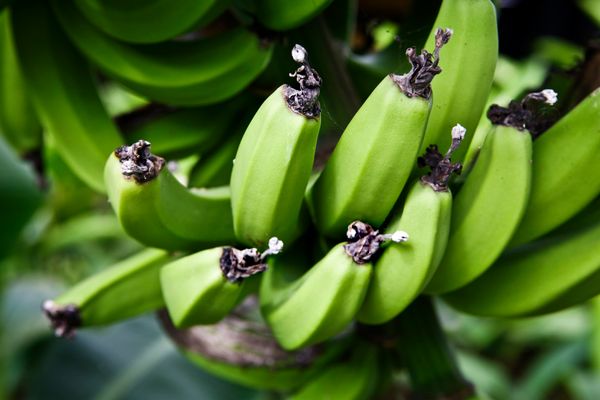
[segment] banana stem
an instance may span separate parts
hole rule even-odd
[[[336,42],[328,28],[322,16],[317,18],[312,22],[306,25],[299,34],[305,46],[310,49],[310,53],[314,66],[318,69],[326,84],[322,87],[323,96],[322,100],[327,108],[330,115],[334,122],[343,128],[349,122],[360,106],[361,102],[346,68],[344,55],[340,44]]]
[[[443,331],[430,297],[421,296],[417,299],[391,323],[398,332],[398,340],[396,348],[403,364],[408,370],[414,392],[415,398],[432,399],[449,399],[456,400],[470,398],[474,393],[474,386],[464,378],[459,369],[446,337]]]

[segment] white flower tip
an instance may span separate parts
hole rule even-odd
[[[296,44],[293,48],[291,53],[292,55],[293,60],[297,62],[298,63],[305,63],[307,57],[307,53],[306,49],[302,46],[298,44]]]
[[[355,238],[357,234],[357,232],[353,225],[352,224],[348,227],[346,235],[349,240],[351,240]]]
[[[392,234],[391,239],[392,241],[396,243],[399,243],[408,241],[409,237],[408,233],[404,231],[396,231]]]
[[[454,140],[458,140],[462,141],[464,138],[466,132],[466,128],[465,128],[461,125],[457,123],[452,129],[451,133],[453,141]]]
[[[271,239],[270,237],[268,244],[269,250],[271,254],[277,254],[281,252],[284,246],[284,243],[276,237],[272,237]]]
[[[541,94],[546,98],[545,102],[550,105],[554,105],[557,101],[558,97],[557,92],[551,89],[545,89],[541,91]]]
[[[48,312],[52,311],[55,307],[55,305],[54,301],[50,300],[45,300],[42,305],[42,309],[47,312]]]

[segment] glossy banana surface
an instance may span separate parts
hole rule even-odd
[[[320,125],[320,109],[318,101],[321,79],[318,74],[308,63],[306,50],[297,44],[292,51],[293,58],[301,65],[293,75],[299,83],[299,89],[284,85],[275,90],[264,102],[254,116],[243,136],[236,155],[231,175],[232,207],[235,232],[239,241],[255,246],[264,246],[270,237],[277,236],[286,243],[291,242],[298,233],[300,215],[306,187],[311,173]]]
[[[43,311],[50,320],[56,336],[69,337],[75,334],[75,329],[82,327],[105,325],[160,308],[164,305],[160,287],[159,274],[160,269],[170,258],[167,252],[155,249],[147,249],[103,271],[84,280],[53,300],[48,300],[43,303]]]
[[[174,105],[200,105],[217,103],[233,96],[246,87],[268,64],[271,54],[271,46],[263,44],[257,36],[242,28],[236,28],[218,35],[191,41],[176,41],[144,46],[119,42],[99,31],[85,19],[73,4],[57,0],[53,2],[54,10],[62,26],[69,37],[79,50],[105,73],[133,91],[150,99]]]
[[[429,84],[435,75],[439,73],[439,50],[450,38],[451,32],[439,30],[434,56],[424,50],[419,56],[413,48],[406,51],[413,68],[409,73],[401,76],[392,74],[384,78],[371,94],[347,126],[310,195],[315,223],[322,234],[333,238],[341,236],[348,224],[359,219],[375,226],[381,225],[397,200],[412,169],[422,140],[430,110],[431,89]]]
[[[436,27],[447,27],[455,32],[453,39],[444,50],[444,57],[440,64],[443,73],[433,81],[431,86],[434,94],[431,114],[420,153],[431,144],[436,144],[443,149],[448,147],[450,143],[447,133],[458,122],[467,129],[465,141],[455,156],[455,160],[462,160],[468,148],[486,103],[491,86],[498,56],[498,36],[495,6],[491,0],[444,0],[425,46],[429,48],[434,45]]]

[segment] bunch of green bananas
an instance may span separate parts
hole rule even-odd
[[[240,24],[213,32],[202,28],[229,8],[229,2],[147,1],[135,6],[92,0],[56,1],[29,0],[12,4],[1,22],[0,95],[19,85],[27,88],[12,106],[38,119],[9,118],[13,111],[0,103],[0,121],[9,133],[24,132],[23,149],[39,141],[39,122],[63,159],[84,182],[107,197],[125,233],[149,248],[85,280],[42,307],[59,336],[72,336],[76,328],[106,324],[165,307],[161,315],[167,330],[189,358],[211,372],[249,386],[295,392],[293,398],[310,399],[322,394],[337,399],[367,399],[374,391],[374,375],[385,375],[380,349],[355,335],[355,324],[379,325],[395,319],[419,295],[439,295],[457,309],[478,315],[512,317],[550,312],[574,305],[600,293],[600,211],[600,88],[552,125],[546,121],[548,106],[557,102],[553,90],[536,91],[505,107],[494,105],[476,128],[488,99],[498,52],[495,8],[490,0],[444,0],[423,51],[405,50],[411,69],[402,75],[389,71],[352,117],[326,163],[318,153],[321,127],[321,88],[328,85],[309,60],[309,52],[298,43],[291,50],[297,87],[282,85],[270,91],[258,108],[251,94],[241,94],[269,65],[274,46]],[[320,13],[331,1],[296,1],[293,7],[273,0],[234,1],[233,14],[274,30],[289,31]],[[166,105],[149,105],[113,120],[105,109],[88,65],[140,96]],[[271,363],[252,361],[240,354],[266,335],[277,359]],[[233,317],[251,303],[256,320],[220,344],[216,333],[238,326]],[[450,179],[463,168],[455,159],[468,161],[459,183]],[[183,178],[173,167],[194,164]],[[429,167],[425,175],[418,168]]]

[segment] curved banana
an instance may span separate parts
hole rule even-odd
[[[409,191],[400,214],[391,221],[387,231],[393,232],[400,229],[410,232],[410,242],[402,246],[391,246],[385,249],[375,264],[372,278],[363,304],[357,315],[357,321],[369,324],[379,324],[389,321],[401,312],[415,299],[429,281],[438,267],[445,250],[450,228],[452,209],[452,195],[447,185],[452,173],[460,173],[461,165],[452,163],[450,157],[465,136],[465,129],[458,124],[452,131],[453,143],[444,157],[435,146],[430,147],[425,156],[419,158],[419,164],[431,167],[431,172],[416,182]]]
[[[116,1],[109,2],[98,0],[75,0],[74,2],[84,16],[99,29],[108,35],[123,41],[133,43],[154,43],[164,41],[186,32],[194,27],[208,22],[226,9],[229,4],[229,0],[206,0],[202,1],[188,0],[173,2],[168,0]]]
[[[362,400],[369,399],[375,390],[380,370],[377,349],[374,345],[364,342],[358,342],[353,345],[352,353],[348,360],[328,365],[316,376],[290,397],[290,400],[312,400],[316,399],[333,400]]]
[[[269,249],[261,254],[255,248],[240,250],[230,247],[219,247],[202,251],[185,257],[166,265],[162,268],[160,276],[162,291],[171,320],[176,327],[180,328],[203,324],[214,324],[226,316],[243,297],[246,279],[266,270],[265,258],[269,255],[279,254],[283,247],[283,242],[274,237],[269,240]]]
[[[83,18],[75,6],[69,2],[56,0],[52,2],[54,10],[66,33],[80,51],[104,72],[133,91],[150,99],[175,105],[202,105],[216,103],[234,96],[256,78],[269,62],[272,46],[263,44],[257,36],[240,27],[213,37],[191,41],[168,42],[152,45],[132,45],[116,41],[100,32]]]
[[[231,195],[234,227],[237,238],[244,243],[261,246],[272,236],[277,236],[287,243],[292,241],[298,233],[300,216],[306,187],[311,173],[320,125],[320,108],[318,99],[321,83],[321,79],[316,71],[309,65],[306,51],[301,45],[295,45],[292,52],[293,59],[301,65],[293,75],[301,86],[299,90],[286,85],[277,88],[264,102],[254,116],[243,136],[236,155],[231,177]]]
[[[592,93],[533,142],[532,178],[530,199],[523,218],[510,244],[516,245],[530,241],[539,237],[568,220],[587,205],[600,193],[600,174],[594,172],[600,170],[600,158],[597,153],[600,146],[600,87]]]
[[[487,136],[479,156],[454,202],[452,214],[452,224],[446,251],[438,269],[425,291],[436,294],[448,292],[463,286],[483,273],[500,255],[509,242],[523,216],[529,200],[531,181],[532,136],[538,133],[539,117],[529,111],[538,102],[554,104],[556,100],[556,93],[550,90],[528,94],[520,103],[514,101],[506,108],[493,105],[488,112],[488,116],[495,127]]]
[[[381,235],[369,225],[357,221],[348,226],[348,242],[336,245],[315,265],[299,277],[286,271],[286,265],[273,264],[262,278],[260,290],[261,311],[282,347],[289,350],[321,342],[343,331],[351,322],[358,311],[364,299],[372,272],[371,259],[384,241],[391,240],[398,242],[407,241],[406,232],[396,232],[392,235]]]
[[[577,231],[562,232],[513,250],[502,257],[487,271],[477,279],[459,290],[445,295],[444,300],[459,310],[472,314],[486,316],[511,317],[542,314],[559,310],[568,307],[595,296],[600,292],[600,221],[596,215],[595,225],[585,226]]]
[[[184,329],[175,329],[166,312],[160,314],[163,327],[189,360],[207,372],[225,379],[248,387],[286,392],[297,388],[318,374],[347,348],[349,340],[330,341],[325,345],[308,347],[292,352],[287,352],[281,348],[264,322],[253,315],[255,308],[253,302],[255,297],[248,297],[236,310],[214,325],[192,327]]]
[[[210,189],[187,189],[167,170],[164,159],[150,154],[150,143],[141,140],[130,146],[122,146],[110,155],[105,168],[105,179],[110,202],[123,228],[131,237],[148,246],[174,250],[207,247],[235,242],[231,212],[229,188],[225,187]]]
[[[448,27],[454,31],[454,38],[445,50],[445,56],[440,65],[444,72],[438,79],[434,80],[431,86],[434,94],[431,115],[428,122],[426,132],[420,152],[424,151],[427,146],[434,143],[440,148],[447,148],[450,144],[446,133],[457,123],[464,125],[468,134],[462,147],[455,155],[456,160],[462,160],[484,109],[491,86],[498,55],[498,36],[495,6],[491,0],[444,0],[425,46],[433,46],[435,39],[435,27],[441,26]]]
[[[74,335],[76,328],[109,324],[147,312],[158,309],[164,305],[159,278],[159,270],[169,259],[168,252],[154,249],[148,249],[120,262],[105,270],[82,281],[55,299],[45,301],[42,306],[44,312],[50,321],[57,337],[70,337]]]
[[[3,12],[0,16],[0,135],[4,136],[17,151],[24,153],[38,146],[41,142],[41,127],[28,95],[23,76],[20,70],[11,30],[8,12]]]
[[[107,154],[122,143],[122,139],[99,99],[92,76],[84,61],[68,42],[60,28],[55,22],[46,1],[30,1],[25,4],[21,2],[15,3],[11,9],[11,22],[18,58],[28,91],[37,114],[48,135],[52,136],[56,149],[75,174],[94,190],[101,192],[105,191],[102,173]]]
[[[278,31],[293,29],[303,24],[317,15],[330,4],[332,0],[297,0],[293,2],[284,2],[277,0],[255,0],[255,16],[261,24],[271,29]]]
[[[333,237],[341,235],[347,225],[354,220],[361,220],[376,226],[381,225],[397,200],[413,167],[426,125],[431,103],[431,80],[442,71],[438,66],[440,49],[450,38],[451,32],[440,29],[433,56],[424,50],[419,56],[413,47],[406,51],[413,68],[410,72],[400,76],[391,74],[382,80],[349,123],[309,196],[315,222],[321,233]]]

